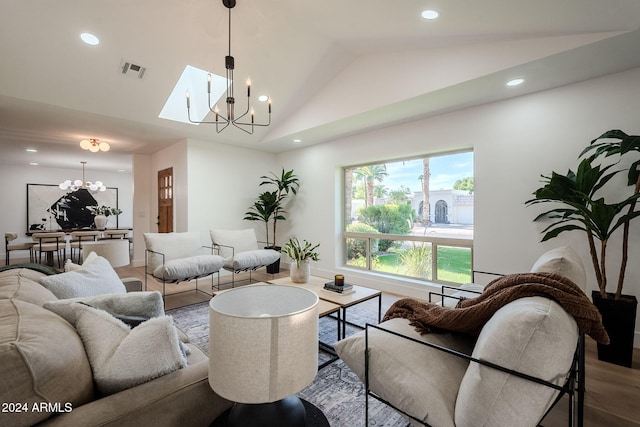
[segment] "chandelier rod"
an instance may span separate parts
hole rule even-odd
[[[236,117],[235,112],[234,77],[233,77],[235,61],[231,53],[231,10],[236,4],[236,0],[222,0],[223,5],[228,8],[228,54],[225,58],[225,64],[227,84],[227,95],[225,100],[227,108],[226,117],[220,114],[217,104],[214,106],[211,101],[211,83],[212,75],[208,73],[207,96],[209,110],[215,114],[215,121],[196,121],[191,119],[190,114],[190,96],[188,91],[186,97],[188,118],[189,122],[196,124],[215,124],[217,133],[221,132],[231,124],[235,127],[249,134],[253,134],[255,126],[266,127],[270,125],[271,121],[271,99],[268,100],[268,123],[255,123],[255,114],[250,104],[251,88],[251,83],[249,79],[247,81],[247,109],[240,116]],[[250,112],[251,119],[250,123],[239,121]]]

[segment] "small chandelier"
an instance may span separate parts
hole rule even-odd
[[[66,191],[68,190],[72,192],[81,189],[85,189],[95,193],[99,191],[102,192],[106,191],[105,185],[100,181],[90,182],[92,181],[85,181],[85,164],[88,162],[82,161],[82,180],[78,179],[73,181],[67,180],[59,184],[59,189]]]
[[[226,94],[226,115],[221,113],[217,105],[212,106],[211,99],[211,74],[208,75],[207,91],[208,93],[208,107],[211,112],[215,114],[215,121],[195,121],[190,118],[190,95],[187,91],[186,98],[188,118],[191,123],[198,124],[216,124],[216,132],[219,133],[231,124],[249,134],[253,134],[255,125],[265,127],[270,125],[271,119],[271,99],[268,100],[268,123],[255,123],[254,112],[250,105],[251,89],[251,81],[247,79],[247,109],[240,115],[236,117],[235,108],[234,85],[233,71],[234,73],[234,58],[231,54],[231,10],[236,4],[236,0],[222,0],[223,5],[229,9],[229,53],[225,58],[226,78],[228,83]],[[242,121],[242,119],[250,113],[250,121]]]
[[[93,152],[103,151],[106,152],[110,150],[110,145],[106,142],[101,142],[95,138],[91,138],[89,139],[84,139],[80,141],[80,147],[86,150]]]

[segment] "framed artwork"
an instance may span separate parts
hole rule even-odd
[[[86,208],[90,206],[103,205],[114,208],[118,208],[118,188],[107,188],[106,191],[93,193],[86,189],[81,189],[74,191],[65,191],[60,189],[58,185],[36,184],[27,184],[27,234],[42,231],[79,229],[86,228],[94,228],[94,215]],[[115,227],[118,227],[118,217],[115,216]],[[110,222],[114,220],[109,218]]]

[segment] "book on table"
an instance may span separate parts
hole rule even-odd
[[[322,290],[322,292],[324,292],[341,295],[345,295],[350,294],[356,292],[354,291],[356,290],[351,287],[350,289],[338,290],[325,287]]]
[[[353,292],[353,285],[346,283],[343,285],[336,285],[335,282],[328,282],[324,284],[324,289],[335,292],[343,294],[348,292],[349,293]]]

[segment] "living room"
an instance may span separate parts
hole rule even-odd
[[[321,259],[312,266],[312,274],[328,278],[339,273],[370,287],[397,294],[423,298],[432,285],[345,268],[341,234],[343,230],[343,167],[473,149],[475,189],[473,267],[478,270],[506,273],[528,271],[534,259],[560,242],[575,248],[587,270],[591,262],[586,241],[581,233],[566,233],[559,239],[540,243],[543,225],[532,221],[540,211],[523,204],[540,185],[541,176],[577,168],[577,155],[595,138],[609,129],[620,129],[630,134],[639,134],[640,88],[640,64],[631,64],[640,57],[640,42],[622,54],[631,62],[615,72],[601,70],[616,50],[605,43],[619,37],[638,37],[637,21],[632,32],[614,35],[606,32],[624,32],[622,28],[604,27],[579,35],[559,34],[562,25],[555,26],[556,33],[489,42],[482,49],[473,43],[455,51],[456,55],[436,62],[436,54],[413,57],[406,52],[405,64],[420,64],[420,75],[438,67],[440,74],[449,73],[448,63],[458,74],[478,66],[479,58],[489,58],[483,72],[473,70],[471,77],[450,76],[449,81],[411,94],[395,94],[405,101],[427,94],[430,99],[445,98],[439,109],[418,115],[353,130],[350,125],[311,145],[313,128],[358,115],[385,116],[385,104],[374,102],[377,95],[356,87],[352,96],[342,93],[354,80],[346,77],[360,74],[370,91],[386,72],[398,72],[393,84],[409,77],[397,68],[399,54],[372,55],[348,62],[342,73],[315,84],[319,90],[292,108],[281,104],[275,96],[273,125],[262,133],[226,137],[227,130],[211,139],[193,136],[175,137],[178,125],[172,124],[156,144],[138,151],[113,142],[111,153],[79,153],[87,163],[87,176],[118,188],[119,226],[134,229],[133,266],[144,265],[144,232],[156,232],[157,202],[157,172],[172,166],[175,184],[174,231],[199,231],[205,240],[209,230],[254,227],[262,239],[264,229],[241,219],[259,192],[260,176],[283,169],[293,169],[300,178],[300,190],[288,208],[288,219],[279,231],[283,243],[290,235],[320,243]],[[16,231],[25,238],[27,210],[26,184],[55,184],[80,175],[80,164],[75,158],[65,166],[46,166],[46,159],[38,160],[43,166],[33,167],[2,157],[0,177],[6,184],[0,188],[0,224],[5,231]],[[3,77],[0,131],[0,148],[39,142],[23,122],[21,129],[8,122],[23,111],[11,81]],[[549,75],[556,73],[554,66],[579,76],[572,82],[559,81],[540,90],[530,78],[518,89],[503,86],[510,77],[541,71]],[[634,262],[640,255],[640,240],[631,238],[624,293],[640,296],[640,263]],[[126,156],[130,169],[121,174],[98,165],[97,156],[118,155]],[[620,235],[608,244],[612,268],[620,262]],[[492,89],[482,101],[460,102],[461,93],[479,93],[490,84]],[[56,149],[80,151],[77,138],[57,139]],[[224,49],[214,53],[207,51],[205,61],[221,65]],[[142,92],[162,92],[145,99],[166,98],[171,88],[164,86]],[[238,66],[252,55],[252,49],[245,47],[237,51]],[[310,136],[297,145],[290,145],[289,136],[306,132]],[[335,116],[322,124],[316,114],[324,109]],[[286,123],[277,123],[276,109],[289,113]],[[635,346],[640,348],[640,319],[636,320]],[[94,122],[79,114],[86,134]],[[38,88],[24,101],[31,104],[43,90]],[[588,275],[588,292],[597,288],[595,277]],[[542,66],[533,62],[535,56],[551,58]],[[236,29],[243,27],[243,17],[234,15]],[[2,73],[4,77],[12,61],[3,61]],[[12,37],[4,37],[1,52],[13,52],[4,48]],[[202,6],[215,10],[223,7],[215,2]],[[158,122],[156,104],[148,115]],[[148,139],[143,121],[139,139]],[[521,50],[529,48],[519,59],[508,62]],[[638,235],[638,222],[631,227],[631,236]],[[99,108],[85,107],[94,114],[103,114]],[[381,70],[368,76],[360,73],[371,69]],[[146,98],[137,93],[136,107]],[[9,12],[0,19],[3,24],[12,16]],[[105,138],[109,133],[108,126],[101,124]],[[258,75],[252,72],[252,80],[258,85]],[[270,148],[269,141],[275,141],[279,148]],[[253,52],[269,48],[255,45]],[[253,142],[235,143],[240,138]],[[220,36],[226,43],[226,30]],[[122,99],[108,101],[117,105]]]

